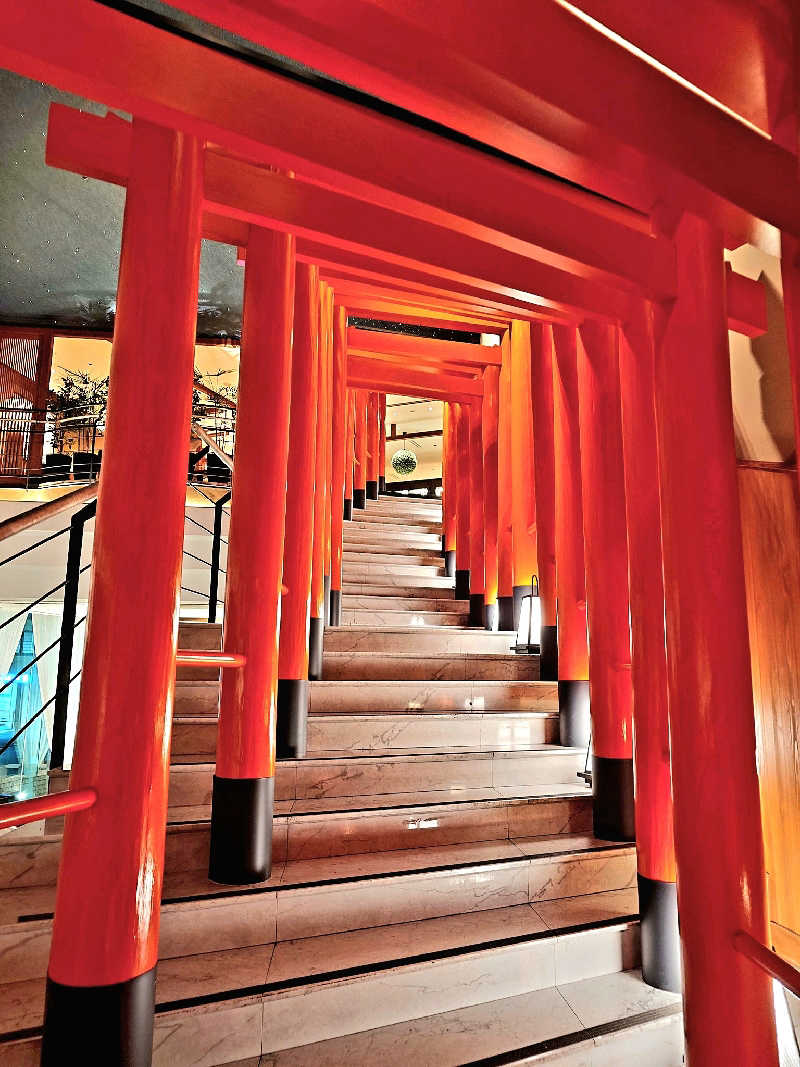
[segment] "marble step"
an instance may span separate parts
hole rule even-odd
[[[323,679],[330,681],[359,680],[364,681],[387,680],[419,681],[454,680],[537,680],[539,676],[539,656],[487,653],[482,654],[445,652],[440,654],[400,653],[385,652],[373,653],[360,651],[346,652],[323,651]]]
[[[411,577],[406,578],[380,572],[369,571],[365,577],[357,579],[343,574],[342,591],[344,595],[353,594],[359,595],[417,597],[428,599],[454,599],[454,578],[445,575],[419,578]],[[460,599],[459,604],[468,606],[468,601]]]
[[[628,844],[597,842],[585,835],[561,835],[555,838],[530,838],[274,863],[270,881],[249,887],[222,886],[209,882],[204,871],[171,872],[165,876],[162,897],[159,954],[165,959],[374,928],[528,904],[551,907],[554,901],[612,891],[636,889],[635,848]],[[0,890],[0,972],[5,980],[27,981],[45,976],[56,887],[34,886]]]
[[[441,534],[442,521],[440,515],[410,514],[403,514],[399,513],[391,514],[371,509],[354,512],[355,517],[347,526],[351,525],[355,528],[379,528],[413,530],[425,533],[436,533]]]
[[[438,625],[434,626],[416,625],[390,625],[391,620],[382,613],[380,622],[376,617],[371,624],[367,621],[372,613],[362,612],[366,622],[360,625],[353,624],[339,627],[329,627],[324,634],[324,648],[326,652],[407,653],[426,655],[435,653],[508,654],[516,639],[514,632],[491,632],[478,628]]]
[[[343,611],[351,610],[383,612],[419,613],[426,614],[437,612],[454,613],[468,615],[468,605],[466,601],[454,601],[450,590],[435,590],[435,594],[444,592],[447,595],[419,596],[407,596],[344,592],[342,598]]]
[[[397,579],[407,576],[419,578],[445,578],[444,567],[440,560],[432,563],[414,562],[414,557],[382,557],[375,553],[360,553],[358,559],[354,554],[343,557],[342,572],[343,582],[369,582],[378,577],[382,584],[389,577]],[[452,585],[452,579],[448,579]]]
[[[393,713],[430,711],[456,713],[472,712],[545,711],[556,714],[558,710],[557,683],[546,681],[438,681],[417,683],[404,680],[392,681],[383,680],[366,686],[358,682],[311,682],[309,694],[311,714]],[[174,712],[176,716],[216,715],[218,711],[219,681],[213,680],[180,680],[176,683]]]
[[[585,764],[585,750],[543,745],[529,750],[446,753],[420,753],[355,754],[277,761],[275,779],[275,801],[292,805],[292,812],[301,809],[328,811],[350,808],[373,808],[495,800],[522,801],[558,796],[582,798],[589,795],[578,774]],[[214,763],[173,763],[170,769],[169,800],[177,820],[179,808],[210,805]]]
[[[546,712],[554,716],[558,714],[558,685],[553,681],[474,680],[412,682],[407,680],[383,680],[366,685],[356,682],[319,681],[310,684],[310,708],[312,714],[430,712],[461,714],[465,713],[528,712]],[[522,722],[519,729],[526,729]]]
[[[216,1063],[242,1051],[260,1051],[263,1045],[261,1019],[256,1020],[257,1046],[235,1044],[240,1011],[229,1017],[224,1005],[247,994],[261,997],[269,1032],[281,1034],[288,1023],[287,1008],[295,1008],[290,1044],[328,1034],[347,1017],[347,1032],[366,1026],[458,1006],[492,1003],[492,996],[517,994],[552,972],[552,981],[560,983],[602,974],[615,975],[638,960],[637,904],[635,890],[593,894],[576,901],[521,905],[343,933],[161,959],[156,984],[157,1022],[154,1062],[179,1062],[188,1050],[190,1063]],[[13,1031],[36,1029],[42,1021],[44,982],[40,976],[0,986],[0,1032],[6,1038],[0,1052],[3,1062],[21,1062],[9,1055]],[[435,987],[413,980],[421,964],[428,964]],[[179,1025],[180,1040],[172,1043],[163,1020]],[[181,1014],[194,1019],[192,1028],[180,1026]],[[252,1039],[252,1020],[245,1018],[246,1041]],[[209,1043],[216,1023],[220,1026],[209,1057]],[[284,1044],[286,1039],[267,1039],[267,1045]],[[201,1044],[196,1039],[195,1028],[203,1034]],[[472,977],[477,972],[482,978],[477,984]]]
[[[393,528],[380,524],[365,525],[364,529],[355,529],[345,528],[343,535],[343,548],[355,548],[365,545],[373,546],[382,550],[391,550],[392,545],[397,552],[405,549],[441,552],[442,540],[440,533],[419,531],[399,532],[399,528]]]
[[[328,715],[315,713],[308,719],[308,756],[398,752],[493,751],[525,752],[542,744],[555,745],[558,740],[558,713],[543,711],[524,712],[443,714],[428,711],[420,713],[408,712],[368,714],[336,713]],[[213,716],[176,716],[172,721],[172,762],[189,763],[211,762],[216,756],[217,721]]]
[[[502,796],[498,790],[473,790],[473,799],[460,799],[456,793],[448,799],[431,800],[427,794],[373,797],[367,807],[362,797],[276,802],[273,823],[272,863],[397,850],[568,834],[591,834],[591,796],[584,787],[579,795],[535,796]],[[203,768],[193,768],[190,788],[178,768],[171,776],[170,803],[165,851],[166,873],[208,870],[213,765]],[[42,837],[19,831],[0,840],[0,888],[55,885],[61,848],[61,828]],[[572,778],[572,792],[577,791],[577,778]]]
[[[406,536],[437,537],[437,544],[441,544],[441,529],[439,523],[424,521],[407,521],[385,517],[377,521],[374,515],[362,517],[345,522],[343,526],[343,537],[357,537],[364,534],[374,536],[389,536],[402,537]]]
[[[428,628],[435,627],[464,627],[468,624],[469,610],[456,611],[435,610],[425,611],[413,607],[403,610],[377,610],[373,607],[362,609],[345,607],[342,611],[341,626],[346,627],[363,627],[392,629],[408,627]],[[437,604],[437,601],[426,601],[422,603]],[[442,607],[448,606],[448,602],[444,601]]]
[[[379,1063],[411,1063],[424,1067],[485,1067],[497,1064],[546,1064],[550,1067],[617,1067],[647,1063],[648,1067],[682,1067],[684,1047],[680,998],[646,986],[638,970],[625,970],[549,986],[407,1020],[266,1053],[258,1060],[262,1067],[337,1067],[345,1062],[353,1067],[372,1067]],[[274,1042],[267,1027],[271,1020],[265,1003],[261,1048],[267,1050]],[[584,1024],[577,1010],[581,1008],[583,1017],[604,1020],[593,1025]],[[586,936],[575,931],[576,944],[587,944]],[[254,1038],[248,1033],[248,1048],[257,1046]],[[655,1005],[641,1011],[640,1004]]]
[[[376,563],[389,566],[400,563],[405,563],[417,565],[443,566],[443,558],[440,549],[434,548],[415,549],[411,550],[403,547],[394,550],[390,547],[368,544],[344,545],[343,550],[343,566]]]

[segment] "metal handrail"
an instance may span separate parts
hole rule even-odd
[[[41,504],[19,515],[12,516],[0,523],[0,542],[32,527],[79,504],[95,499],[99,490],[99,482],[96,481],[72,492]]]
[[[217,444],[213,437],[202,427],[193,422],[191,427],[193,434],[201,440],[223,463],[229,470],[233,470],[233,458],[223,451]]]
[[[740,952],[796,996],[800,997],[800,971],[773,950],[763,944],[749,933],[743,930],[738,930],[732,936],[733,945]]]

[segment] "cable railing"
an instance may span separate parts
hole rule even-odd
[[[82,658],[81,628],[86,626],[86,610],[78,610],[88,599],[87,579],[91,574],[91,559],[84,559],[87,531],[96,514],[99,484],[96,480],[0,522],[0,542],[36,530],[30,543],[9,545],[10,552],[0,560],[0,582],[8,592],[25,581],[24,596],[0,606],[0,648],[5,648],[4,674],[0,674],[0,805],[47,792],[50,773],[68,768]],[[224,597],[226,536],[231,492],[227,487],[193,480],[199,453],[189,456],[185,542],[183,549],[184,571],[181,583],[184,608],[190,612],[202,603],[203,617],[216,623]],[[62,581],[41,582],[47,587],[33,596],[27,584],[34,562],[46,574],[53,570],[59,542],[66,537],[67,545]],[[191,514],[193,496],[197,506],[213,512],[213,522],[203,521],[203,514]],[[230,478],[229,458],[219,462]],[[207,582],[196,578],[199,571],[207,572]],[[236,666],[235,658],[218,666]],[[67,512],[70,521],[56,521]],[[196,653],[190,662],[198,665]]]

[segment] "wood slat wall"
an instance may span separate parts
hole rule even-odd
[[[743,540],[759,770],[773,943],[776,951],[800,966],[800,724],[800,514],[795,470],[768,470],[751,467],[739,469]]]

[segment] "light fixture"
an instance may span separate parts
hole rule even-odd
[[[541,600],[539,594],[538,579],[535,575],[532,581],[531,592],[522,598],[520,606],[520,614],[515,645],[513,651],[518,654],[539,654],[541,637]]]

